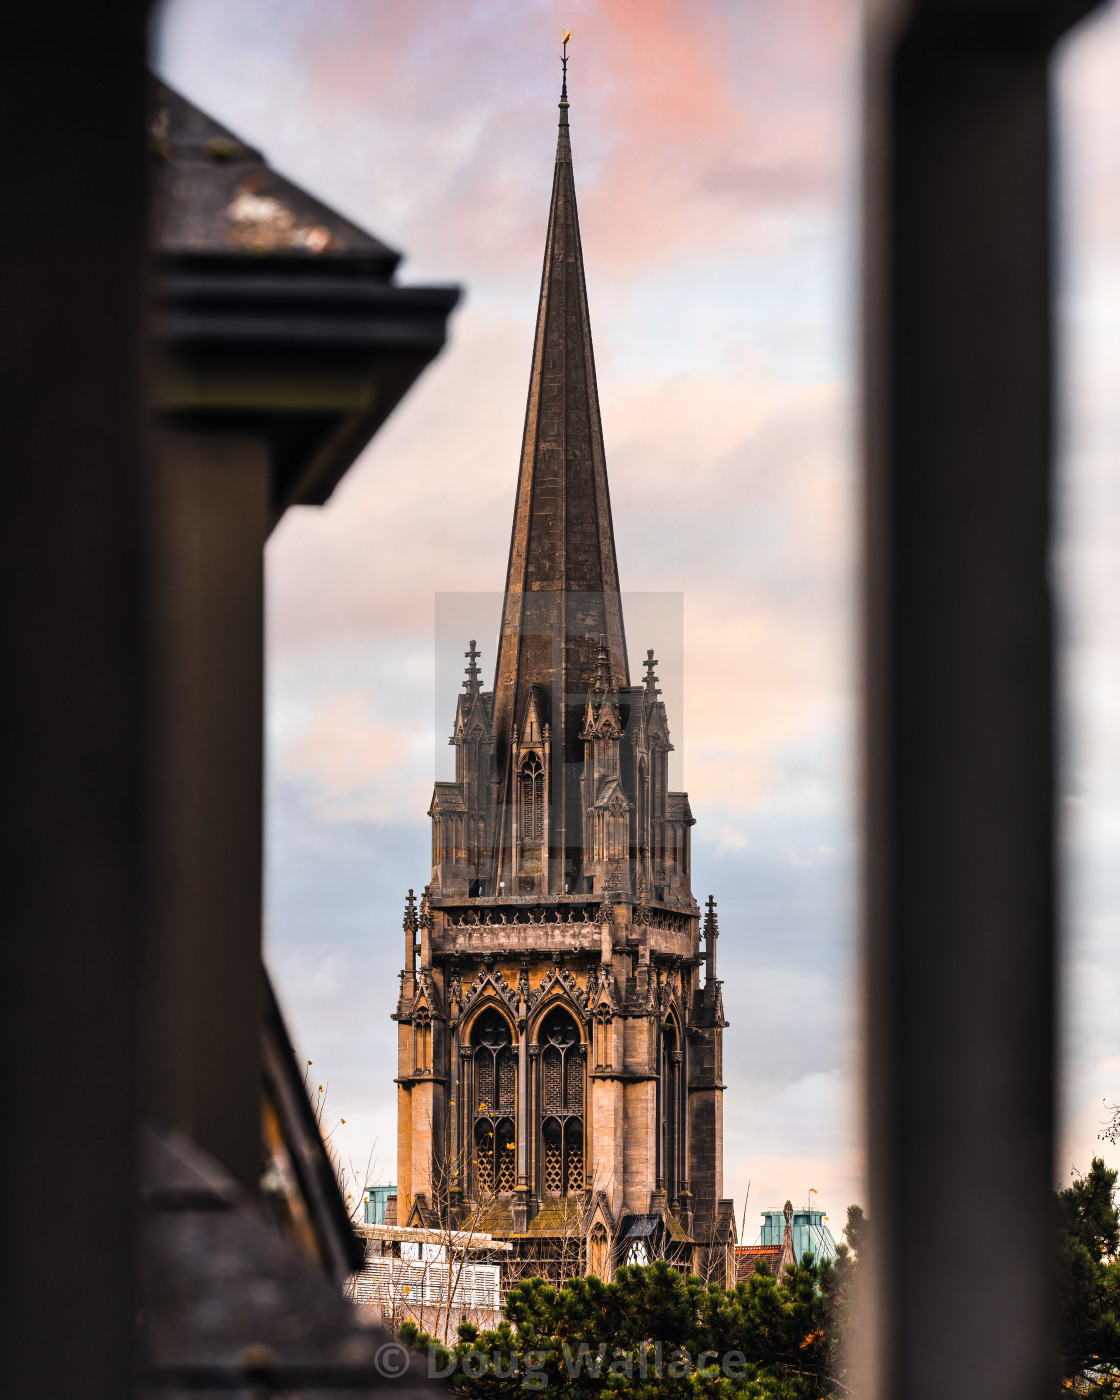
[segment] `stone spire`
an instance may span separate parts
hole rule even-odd
[[[565,72],[556,157],[495,680],[494,727],[496,750],[503,771],[499,803],[510,801],[512,771],[507,758],[515,725],[523,729],[532,691],[544,699],[553,737],[549,843],[553,859],[578,864],[582,822],[573,768],[583,758],[579,735],[590,684],[600,673],[600,636],[604,637],[612,690],[627,688],[629,678],[588,306],[573,176]]]

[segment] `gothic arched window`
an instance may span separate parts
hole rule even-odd
[[[540,1147],[539,1151],[540,1191],[543,1196],[564,1196],[582,1190],[584,1186],[584,1061],[578,1028],[569,1013],[557,1008],[548,1015],[540,1030]]]
[[[423,1007],[415,1014],[413,1026],[414,1064],[416,1071],[423,1073],[432,1069],[431,1051],[432,1047],[432,1033],[430,1012]]]
[[[544,814],[544,771],[539,758],[535,753],[529,755],[521,766],[520,774],[521,790],[521,836],[524,841],[540,842],[543,838]]]
[[[471,1105],[473,1157],[473,1183],[476,1197],[513,1191],[516,1183],[516,1136],[517,1062],[512,1046],[512,1035],[509,1025],[497,1011],[489,1010],[477,1020],[471,1034],[473,1077]]]
[[[675,1199],[681,1184],[681,1089],[682,1053],[679,1047],[675,1023],[671,1019],[662,1026],[662,1061],[660,1119],[661,1130],[660,1177],[671,1201]]]

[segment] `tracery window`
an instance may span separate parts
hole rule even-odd
[[[625,1259],[626,1265],[637,1265],[644,1266],[650,1264],[650,1257],[647,1242],[643,1239],[638,1238],[632,1240],[628,1247]]]
[[[521,834],[524,841],[543,841],[544,811],[544,772],[539,757],[534,753],[527,757],[520,770],[521,792]]]
[[[476,1196],[512,1192],[516,1184],[516,1139],[517,1061],[512,1046],[512,1035],[509,1025],[498,1012],[492,1010],[484,1013],[475,1024],[471,1034],[473,1070],[472,1106],[473,1177]]]
[[[561,1196],[576,1193],[584,1188],[584,1064],[579,1032],[569,1013],[557,1008],[545,1019],[540,1032],[540,1191],[543,1196]]]

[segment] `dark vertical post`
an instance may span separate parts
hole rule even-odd
[[[876,1250],[877,1394],[881,1397],[1040,1397],[1051,1394],[1054,1351],[1051,1209],[1053,1158],[1054,998],[1053,680],[1049,548],[1052,436],[1051,119],[1048,65],[1051,44],[1075,7],[1044,3],[921,1],[890,10],[869,36],[865,273],[866,546],[866,967],[870,1198]],[[918,1248],[906,1209],[916,1203],[949,1230],[983,1214],[1000,1222],[998,1235],[967,1268],[954,1251]]]
[[[144,5],[137,3],[54,3],[5,6],[0,61],[0,127],[5,133],[0,299],[0,454],[4,477],[0,524],[2,587],[0,722],[4,861],[0,1044],[12,1108],[0,1158],[0,1259],[7,1284],[0,1324],[0,1392],[7,1396],[70,1397],[130,1394],[134,1307],[133,958],[139,924],[143,670],[141,577],[144,527],[139,385],[144,223]],[[69,1284],[75,1262],[76,1220],[58,1198],[59,1184],[77,1168],[81,1178],[80,1306]]]
[[[151,722],[149,726],[149,818],[146,831],[151,891],[141,961],[143,1050],[140,1079],[143,1109],[159,1121],[185,1130],[252,1191],[260,1177],[262,788],[263,782],[263,554],[268,508],[268,455],[263,441],[253,437],[165,428],[153,435],[152,550],[149,597]]]

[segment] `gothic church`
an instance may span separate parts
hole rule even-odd
[[[669,724],[650,650],[640,684],[630,681],[572,168],[565,78],[521,460],[493,690],[484,690],[474,641],[454,717],[455,781],[436,782],[431,807],[433,865],[419,907],[409,891],[398,1021],[398,1202],[399,1223],[483,1229],[514,1244],[517,1255],[548,1275],[586,1270],[609,1280],[617,1264],[659,1258],[723,1281],[734,1244],[734,1205],[723,1197],[722,995],[716,975],[717,920],[711,898],[703,917],[690,887],[690,809],[687,794],[668,791]]]

